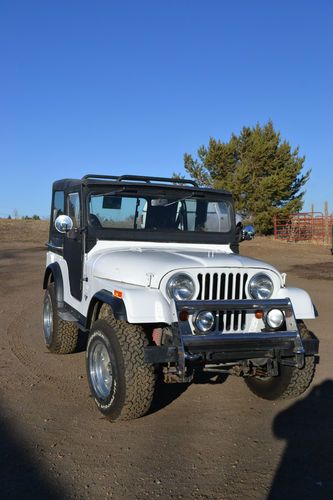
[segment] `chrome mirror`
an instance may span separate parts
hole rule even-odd
[[[73,222],[71,218],[69,216],[65,215],[60,215],[56,218],[55,223],[55,227],[57,231],[63,234],[69,232],[73,227]]]

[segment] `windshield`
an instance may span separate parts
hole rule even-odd
[[[106,193],[91,194],[89,200],[89,225],[97,229],[123,229],[141,232],[150,231],[183,232],[208,232],[229,233],[232,227],[233,213],[232,203],[228,200],[214,199],[194,195],[196,193],[190,193],[183,196],[172,195],[167,197],[157,196],[121,194],[119,192],[114,194]]]

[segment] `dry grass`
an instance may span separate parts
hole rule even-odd
[[[1,244],[15,244],[15,246],[28,243],[30,245],[37,246],[44,245],[48,237],[49,223],[48,221],[23,220],[7,219],[0,219],[0,240]]]

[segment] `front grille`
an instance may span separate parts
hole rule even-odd
[[[246,299],[246,286],[248,279],[248,274],[240,272],[216,273],[198,273],[198,279],[200,287],[197,299],[200,300],[233,300]],[[238,310],[225,312],[221,311],[216,313],[216,324],[217,328],[220,332],[227,331],[244,331],[246,326],[246,311],[239,311]]]

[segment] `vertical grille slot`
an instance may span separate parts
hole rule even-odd
[[[217,299],[223,300],[225,295],[224,294],[226,281],[226,277],[225,273],[222,273],[221,275],[220,292],[219,297],[218,295]]]
[[[215,272],[213,276],[212,289],[212,297],[217,297],[217,293],[218,279],[218,274],[216,273]]]
[[[244,274],[243,277],[243,282],[241,287],[242,293],[241,299],[246,299],[246,286],[248,278],[248,274]],[[245,330],[246,324],[246,311],[242,311],[241,316],[241,323],[240,328],[241,330]]]
[[[210,274],[206,274],[205,277],[205,283],[204,294],[204,298],[205,300],[209,300],[210,284],[211,278]]]

